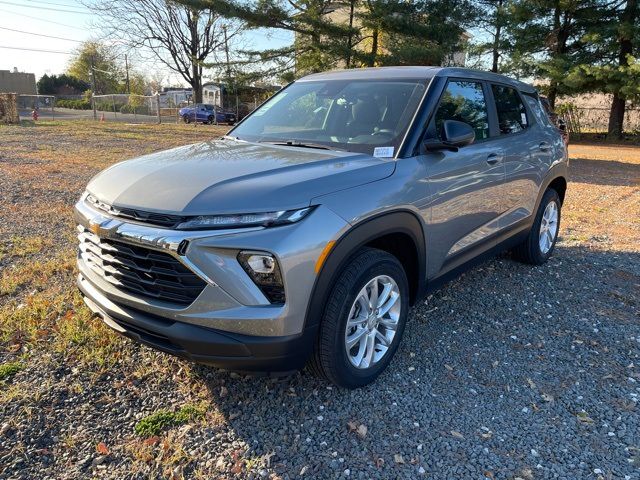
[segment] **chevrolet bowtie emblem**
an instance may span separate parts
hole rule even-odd
[[[95,223],[90,221],[89,224],[89,230],[93,233],[98,236],[103,236],[106,234],[107,230],[103,228],[101,223]]]

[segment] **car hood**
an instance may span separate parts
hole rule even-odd
[[[251,143],[232,139],[222,139],[163,151],[113,165],[92,179],[86,189],[101,201],[117,207],[135,208],[147,211],[188,215],[274,211],[305,207],[315,197],[382,179],[392,174],[395,168],[395,161],[357,153]]]

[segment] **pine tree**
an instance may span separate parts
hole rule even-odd
[[[512,20],[507,24],[514,41],[513,51],[508,69],[523,75],[531,75],[547,79],[548,83],[545,89],[550,102],[553,107],[558,94],[575,93],[564,81],[569,71],[577,65],[592,61],[594,53],[589,48],[587,33],[601,20],[599,16],[604,0],[516,0],[512,10]]]

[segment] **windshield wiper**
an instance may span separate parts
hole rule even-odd
[[[261,141],[258,143],[265,143],[273,145],[287,146],[307,148],[310,148],[326,150],[333,150],[333,149],[325,145],[320,144],[303,142],[296,141],[290,140],[292,141]]]

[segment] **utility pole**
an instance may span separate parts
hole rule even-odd
[[[94,58],[92,54],[91,59],[90,69],[91,79],[91,85],[92,95],[91,102],[92,104],[94,121],[97,120],[97,114],[95,100],[96,88],[95,75]]]
[[[229,83],[231,80],[231,71],[229,55],[228,40],[227,33],[227,29],[226,25],[223,25],[222,27],[224,35],[224,44],[226,59],[227,79]]]
[[[227,81],[227,85],[230,87],[232,83],[230,62],[229,55],[228,41],[227,32],[227,25],[222,25],[224,36],[224,44],[226,59]],[[221,98],[221,109],[224,109],[224,104]],[[216,125],[218,124],[217,119],[217,114],[216,117]],[[220,92],[222,95],[222,88],[220,88]],[[237,97],[237,91],[236,94]]]
[[[127,94],[130,94],[130,84],[129,73],[128,58],[126,53],[124,56],[125,60],[126,80],[126,86]]]

